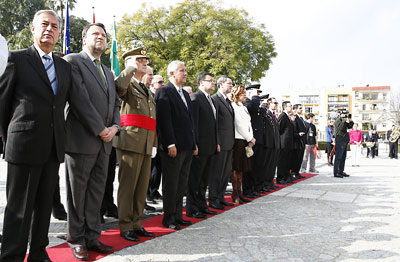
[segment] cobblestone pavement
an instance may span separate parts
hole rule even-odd
[[[351,167],[351,159],[347,159],[346,172],[350,174],[349,178],[333,178],[330,168],[323,163],[325,159],[318,161],[319,175],[233,209],[222,214],[202,221],[183,230],[148,241],[144,243],[121,250],[100,260],[101,262],[116,261],[266,261],[400,261],[400,161],[387,159],[385,150],[380,150],[380,157],[373,159],[362,158],[361,167]],[[58,237],[65,235],[66,226],[64,222],[53,220],[50,230],[51,245],[65,242]],[[0,161],[0,183],[1,187],[0,208],[1,222],[5,203],[5,163]],[[62,198],[65,203],[63,171],[61,181]],[[106,228],[115,225],[115,220],[107,219]],[[156,206],[161,207],[159,202]]]

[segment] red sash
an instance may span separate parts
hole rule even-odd
[[[121,115],[120,118],[121,122],[121,126],[133,126],[142,128],[153,131],[154,133],[156,130],[156,120],[152,118],[143,115],[135,114],[128,114],[124,115]]]

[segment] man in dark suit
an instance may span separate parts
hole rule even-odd
[[[33,35],[34,45],[27,49],[10,52],[6,71],[0,79],[0,131],[6,144],[5,149],[5,158],[8,163],[7,186],[7,204],[5,210],[3,226],[3,241],[1,249],[1,261],[25,261],[28,238],[30,233],[30,252],[27,261],[50,261],[45,249],[48,244],[48,234],[54,189],[58,180],[58,172],[60,163],[64,161],[65,127],[64,108],[67,100],[94,135],[105,135],[107,131],[99,116],[94,115],[95,111],[92,105],[86,103],[89,94],[71,84],[71,66],[64,60],[51,53],[60,35],[60,18],[53,10],[41,10],[35,14],[31,28]]]
[[[289,100],[282,103],[283,112],[279,116],[278,120],[281,146],[277,168],[277,177],[276,179],[278,184],[287,184],[290,177],[290,170],[291,164],[288,157],[290,152],[293,148],[293,144],[294,128],[289,116],[292,112],[292,106]]]
[[[265,175],[265,189],[273,190],[279,188],[278,186],[275,186],[273,181],[275,176],[275,173],[279,154],[280,146],[281,148],[280,142],[279,123],[275,113],[278,107],[278,103],[276,99],[272,97],[268,99],[268,103],[267,116],[265,120],[266,122],[266,133],[265,137],[266,143],[266,149],[267,167]]]
[[[192,102],[195,132],[198,149],[198,155],[193,157],[188,182],[188,188],[186,206],[186,215],[190,217],[201,218],[205,218],[207,214],[214,215],[218,213],[208,209],[206,198],[206,192],[212,170],[211,163],[215,153],[220,151],[220,147],[217,132],[217,110],[212,100],[210,94],[215,90],[215,84],[214,75],[207,72],[203,72],[198,76],[197,81],[199,89],[197,92],[190,95]]]
[[[172,61],[168,66],[167,71],[170,82],[157,90],[155,95],[156,109],[156,116],[159,120],[157,124],[157,130],[159,141],[159,151],[162,162],[162,181],[163,203],[164,214],[162,223],[165,227],[177,230],[180,229],[180,225],[190,225],[192,222],[182,219],[182,213],[183,197],[186,191],[188,181],[188,177],[192,160],[192,155],[197,155],[197,148],[195,135],[191,101],[187,92],[181,89],[187,78],[187,72],[184,63],[180,61]]]
[[[293,164],[291,170],[291,174],[295,179],[304,178],[299,172],[302,164],[305,149],[305,145],[307,141],[307,137],[304,135],[299,136],[295,135],[294,138],[294,147],[292,153],[292,162]],[[300,104],[295,104],[293,107],[296,116],[294,124],[296,130],[298,131],[294,133],[302,133],[306,134],[307,132],[307,127],[305,121],[301,115],[303,111],[303,106]]]
[[[95,107],[95,114],[102,119],[102,124],[108,127],[107,135],[101,138],[93,134],[88,128],[86,123],[80,119],[73,108],[68,112],[66,126],[67,139],[66,148],[66,170],[68,214],[68,236],[67,240],[72,250],[74,257],[79,260],[89,260],[88,249],[101,253],[113,253],[113,247],[102,244],[98,239],[101,233],[100,211],[107,178],[109,156],[112,148],[111,140],[118,131],[120,124],[120,103],[117,96],[112,72],[99,61],[100,57],[106,48],[106,32],[103,24],[98,23],[86,26],[82,31],[83,49],[79,54],[70,54],[64,57],[72,66],[74,84],[86,90],[90,98],[85,102]]]
[[[231,102],[227,96],[231,92],[233,84],[231,79],[227,75],[222,75],[217,79],[218,92],[212,96],[217,112],[218,134],[220,145],[220,152],[217,152],[213,159],[212,167],[213,173],[210,178],[209,183],[209,206],[216,209],[224,209],[224,206],[233,206],[233,204],[226,201],[224,197],[226,188],[231,174],[232,160],[232,153],[234,142],[234,111],[231,105]]]
[[[256,143],[253,148],[254,154],[252,160],[253,165],[252,171],[246,173],[243,177],[243,191],[246,197],[251,198],[255,198],[261,195],[258,193],[263,193],[267,192],[263,188],[263,181],[264,175],[266,168],[267,161],[265,149],[266,143],[266,127],[265,123],[266,113],[266,109],[261,107],[261,99],[259,95],[255,95],[250,98],[252,99],[247,98],[244,104],[246,107],[251,117],[251,122],[253,131],[253,135],[256,140]],[[260,85],[259,84],[255,85],[251,85],[245,89],[259,89]]]

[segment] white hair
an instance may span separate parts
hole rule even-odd
[[[178,60],[174,60],[176,61],[173,61],[168,65],[167,70],[168,77],[171,77],[171,72],[174,73],[175,73],[178,67],[178,65],[185,65],[184,62]]]
[[[154,75],[153,77],[152,84],[155,84],[156,83],[156,79],[162,79],[164,78],[160,75]]]

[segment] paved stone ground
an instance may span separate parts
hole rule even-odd
[[[346,171],[352,177],[340,179],[332,177],[331,169],[324,164],[324,160],[318,160],[319,175],[259,199],[198,223],[180,231],[151,240],[141,244],[124,249],[102,259],[100,261],[236,261],[400,261],[400,160],[391,160],[386,157],[385,148],[380,148],[380,157],[373,159],[362,158],[361,167],[351,167],[351,159],[347,159]],[[52,221],[50,237],[52,245],[64,242],[56,236],[65,234],[65,222]],[[5,163],[0,161],[0,189],[5,192]],[[4,211],[5,193],[0,193],[0,216]],[[111,227],[116,222],[108,218],[106,226]],[[65,193],[65,187],[63,182],[61,188]]]

